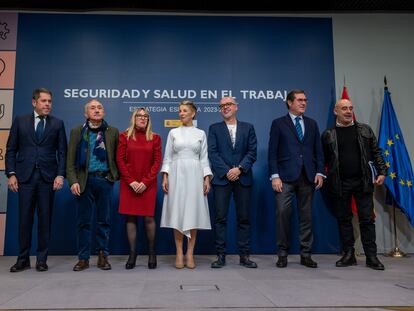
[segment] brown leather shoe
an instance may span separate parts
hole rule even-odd
[[[89,261],[87,260],[79,260],[75,266],[73,267],[73,271],[82,271],[88,268],[89,268]]]
[[[108,261],[107,257],[102,250],[100,251],[99,251],[97,264],[98,268],[102,269],[103,270],[111,270],[111,266],[109,262]]]

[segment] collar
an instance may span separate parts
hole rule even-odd
[[[34,119],[35,119],[40,116],[34,109],[33,113],[34,111]],[[47,118],[47,116],[44,116],[45,121]]]
[[[355,125],[355,122],[353,121],[348,125],[344,125],[338,122],[336,122],[336,126],[339,127],[349,127]]]
[[[300,120],[304,121],[303,120],[303,115],[299,115],[297,116],[293,114],[290,112],[288,112],[289,115],[292,121],[295,122],[296,117],[300,117]]]

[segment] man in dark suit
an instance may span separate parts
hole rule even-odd
[[[94,99],[86,103],[85,108],[86,123],[71,130],[68,150],[67,169],[67,177],[71,191],[77,197],[77,223],[78,261],[73,268],[74,271],[81,271],[89,268],[92,215],[94,204],[96,208],[96,236],[98,257],[97,266],[103,270],[110,270],[111,266],[107,258],[109,254],[110,216],[113,184],[119,177],[116,161],[116,154],[119,138],[119,132],[116,128],[109,126],[104,119],[105,113],[102,103]]]
[[[67,145],[64,122],[50,115],[52,107],[52,94],[48,89],[34,89],[32,101],[34,112],[30,114],[16,117],[12,125],[6,148],[6,174],[8,178],[8,186],[11,191],[18,192],[19,200],[19,254],[16,264],[11,267],[10,272],[18,272],[30,268],[30,253],[34,215],[37,206],[38,226],[38,237],[36,271],[48,271],[47,260],[53,204],[55,191],[62,188],[64,181]]]
[[[220,102],[220,110],[224,121],[211,125],[209,129],[208,140],[208,152],[212,170],[214,175],[212,181],[214,192],[215,214],[215,243],[217,254],[217,260],[211,264],[211,268],[222,268],[225,264],[227,221],[230,199],[232,193],[235,203],[237,218],[237,230],[238,244],[240,259],[240,265],[250,268],[257,268],[257,264],[249,259],[250,247],[250,223],[249,216],[250,196],[253,179],[252,174],[252,165],[256,161],[257,147],[257,141],[255,131],[253,125],[245,122],[237,121],[236,116],[238,106],[234,98],[230,97],[223,97]]]
[[[317,123],[313,120],[304,116],[307,104],[307,99],[303,90],[292,90],[287,96],[287,106],[289,111],[287,115],[274,120],[271,127],[268,151],[268,160],[271,179],[273,189],[276,193],[276,200],[278,259],[276,266],[280,268],[286,267],[290,243],[290,218],[292,210],[292,198],[296,196],[299,219],[300,248],[301,264],[307,267],[316,268],[317,264],[311,257],[313,238],[311,217],[312,213],[311,209],[314,190],[320,188],[323,183],[323,154],[321,146],[320,135]]]

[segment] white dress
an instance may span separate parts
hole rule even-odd
[[[161,173],[168,173],[168,194],[165,194],[163,204],[161,220],[161,227],[165,227],[177,229],[190,238],[190,229],[211,229],[208,203],[207,196],[204,195],[203,190],[204,177],[213,174],[209,165],[207,149],[207,139],[204,131],[192,126],[190,127],[182,126],[169,131],[165,150]]]

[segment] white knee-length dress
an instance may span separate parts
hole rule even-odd
[[[164,194],[161,222],[161,227],[165,227],[177,229],[190,238],[190,229],[211,229],[209,210],[207,196],[204,195],[203,188],[204,177],[212,174],[208,159],[207,146],[207,139],[204,131],[192,126],[182,126],[170,130],[168,135],[161,172],[168,174],[168,194]]]

